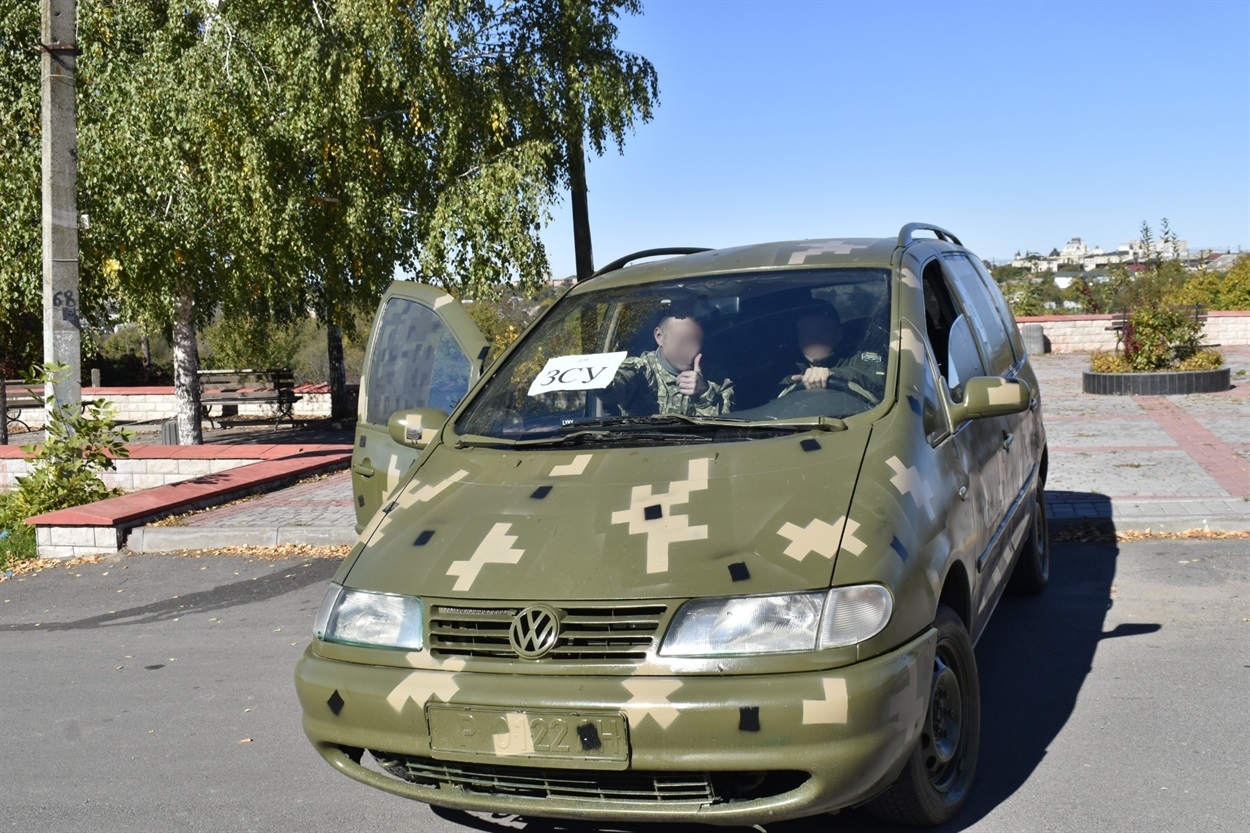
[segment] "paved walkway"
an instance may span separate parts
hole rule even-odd
[[[1094,396],[1081,393],[1081,373],[1089,364],[1085,354],[1048,354],[1033,359],[1042,391],[1051,457],[1047,496],[1052,526],[1092,524],[1121,531],[1239,530],[1250,529],[1250,347],[1232,347],[1222,350],[1232,370],[1233,389],[1218,394],[1153,397]],[[182,526],[148,527],[144,529],[144,550],[208,548],[230,545],[272,545],[277,543],[352,544],[355,540],[350,474],[346,472],[184,518]]]
[[[1034,359],[1042,391],[1051,462],[1047,496],[1052,518],[1058,522],[1087,520],[1113,524],[1116,530],[1180,531],[1197,528],[1250,530],[1250,346],[1221,348],[1232,372],[1233,388],[1222,393],[1159,397],[1094,396],[1081,393],[1081,373],[1089,362],[1086,354],[1049,354]]]

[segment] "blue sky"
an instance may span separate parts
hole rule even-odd
[[[631,251],[663,245],[725,246],[769,240],[832,236],[889,236],[907,221],[924,220],[949,228],[982,257],[1002,259],[1027,249],[1046,253],[1075,236],[1108,250],[1137,237],[1142,219],[1157,229],[1163,216],[1192,248],[1250,248],[1250,2],[821,2],[733,0],[645,0],[643,15],[621,19],[618,46],[647,56],[658,70],[661,100],[652,122],[638,126],[619,156],[613,149],[588,164],[590,215],[597,266]],[[568,200],[556,206],[544,239],[556,277],[575,272]]]

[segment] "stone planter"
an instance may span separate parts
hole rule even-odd
[[[1169,395],[1222,392],[1230,389],[1230,368],[1226,366],[1215,370],[1135,372],[1125,373],[1111,373],[1083,371],[1082,385],[1084,393],[1107,395]]]

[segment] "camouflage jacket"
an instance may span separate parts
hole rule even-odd
[[[814,361],[803,360],[796,362],[794,372],[785,376],[780,382],[782,389],[778,395],[783,396],[802,388],[802,383],[791,378],[796,375],[800,376],[810,367],[824,367],[833,370],[835,374],[848,381],[853,389],[868,395],[875,401],[880,402],[883,396],[885,363],[879,354],[866,351],[849,356],[829,357]]]
[[[709,388],[697,397],[688,397],[679,392],[677,384],[678,372],[660,357],[657,351],[644,352],[641,356],[625,358],[612,382],[597,394],[602,401],[619,409],[623,416],[649,416],[659,414],[677,414],[689,416],[715,416],[729,412],[733,406],[733,381],[727,378],[718,383],[711,380],[705,369],[704,375]]]

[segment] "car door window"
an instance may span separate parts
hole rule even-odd
[[[426,306],[408,299],[396,297],[388,301],[379,322],[368,371],[365,421],[374,425],[385,426],[390,416],[400,410],[429,407],[450,411],[466,394],[470,381],[471,365],[452,333],[435,312]]]
[[[925,266],[923,275],[926,321],[926,336],[951,401],[961,403],[963,396],[963,384],[968,379],[985,373],[981,347],[973,334],[971,323],[956,304],[948,286],[947,278],[936,259]]]
[[[1014,363],[1015,358],[1004,322],[971,261],[962,252],[943,253],[941,260],[943,268],[949,276],[951,285],[962,301],[973,331],[981,345],[983,354],[988,363],[987,370],[994,375],[1003,375]]]
[[[1015,360],[1019,361],[1024,355],[1023,343],[1016,325],[1015,317],[996,282],[982,263],[974,258],[971,262],[988,296],[997,310],[1009,338]]]

